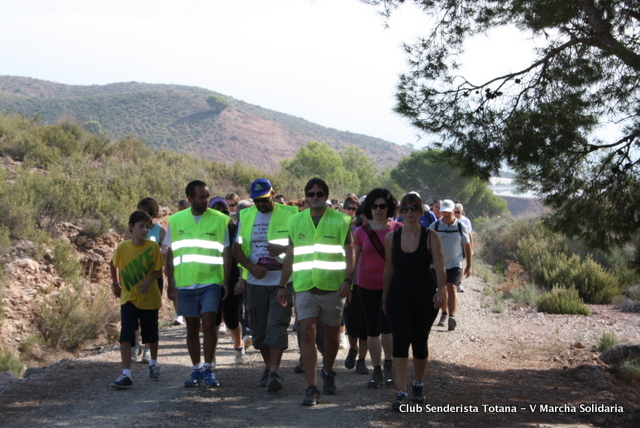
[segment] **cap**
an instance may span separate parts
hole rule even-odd
[[[228,203],[225,198],[219,197],[213,197],[209,202],[208,207],[211,208],[217,203],[221,203],[225,205],[228,211],[229,209]]]
[[[453,212],[454,208],[454,203],[452,200],[446,199],[444,200],[443,200],[440,206],[440,211],[443,212]]]
[[[264,178],[259,178],[254,181],[251,185],[250,199],[254,199],[269,196],[272,189],[272,184],[268,179]]]

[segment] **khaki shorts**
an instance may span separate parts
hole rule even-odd
[[[287,329],[290,324],[292,313],[292,285],[288,284],[285,296],[288,303],[283,307],[277,302],[278,286],[264,286],[247,283],[247,310],[250,314],[249,321],[253,339],[253,345],[255,349],[261,349],[265,347],[285,349],[288,348],[288,334]]]
[[[295,305],[298,320],[317,317],[319,322],[331,326],[340,326],[342,322],[342,315],[345,301],[345,297],[338,297],[337,292],[315,293],[310,291],[295,292]]]

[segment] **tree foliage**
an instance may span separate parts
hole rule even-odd
[[[208,95],[206,100],[212,110],[215,114],[219,114],[229,106],[228,101],[221,97],[216,95]]]
[[[396,110],[424,132],[438,134],[442,140],[434,146],[443,148],[450,159],[467,173],[485,178],[506,164],[515,171],[521,188],[533,190],[553,209],[546,222],[569,235],[583,239],[594,247],[607,248],[632,240],[640,227],[640,105],[639,101],[640,55],[640,2],[632,0],[413,0],[435,23],[430,33],[406,48],[410,70],[400,77]],[[457,62],[467,39],[502,26],[514,26],[546,44],[537,50],[531,64],[521,69],[480,82],[458,75]],[[404,0],[362,0],[378,7],[387,15],[402,4]]]
[[[505,200],[495,195],[481,179],[464,177],[459,170],[449,165],[446,161],[441,150],[431,149],[424,149],[419,151],[415,151],[408,157],[402,159],[396,168],[391,171],[391,176],[403,189],[419,191],[425,203],[435,199],[445,199],[460,200],[463,204],[467,213],[477,216],[481,215],[490,216],[504,213],[507,209],[507,204]]]

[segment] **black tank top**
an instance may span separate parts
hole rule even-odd
[[[436,285],[431,272],[432,257],[426,246],[430,231],[421,226],[420,238],[418,247],[414,252],[408,253],[403,251],[401,245],[402,228],[395,230],[393,238],[392,260],[394,265],[394,274],[392,278],[390,290],[399,291],[408,289],[415,290],[416,287],[427,290],[435,290]]]

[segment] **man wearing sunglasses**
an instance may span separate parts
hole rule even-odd
[[[258,381],[257,386],[266,388],[271,392],[279,392],[283,387],[283,378],[278,374],[283,351],[288,348],[288,339],[287,328],[290,322],[292,313],[291,295],[292,286],[286,288],[287,305],[280,305],[277,296],[281,278],[283,257],[289,241],[288,221],[297,211],[296,207],[274,203],[275,192],[270,181],[262,177],[252,182],[250,195],[255,205],[240,212],[237,237],[232,249],[235,258],[243,268],[242,275],[247,285],[247,309],[251,315],[249,318],[254,348],[260,350],[265,366],[262,378]]]
[[[457,307],[457,299],[456,288],[460,284],[462,279],[463,251],[467,261],[464,273],[465,278],[471,276],[472,256],[469,234],[466,227],[454,216],[454,201],[445,198],[440,205],[440,212],[442,217],[428,227],[437,232],[440,238],[446,271],[446,290],[444,303],[442,307],[442,315],[437,325],[443,327],[448,316],[448,331],[454,331],[457,325],[455,314]]]
[[[319,178],[312,178],[306,185],[304,190],[309,209],[301,212],[292,217],[289,222],[289,245],[286,252],[278,297],[281,304],[287,304],[287,297],[289,276],[293,273],[293,285],[295,292],[295,302],[301,339],[300,351],[308,385],[302,405],[311,406],[316,405],[320,392],[317,385],[315,337],[318,323],[322,323],[325,335],[323,366],[321,376],[323,380],[323,394],[334,396],[337,392],[333,367],[339,346],[339,332],[345,300],[350,296],[354,266],[353,238],[350,227],[350,217],[327,207],[329,192],[326,182]]]

